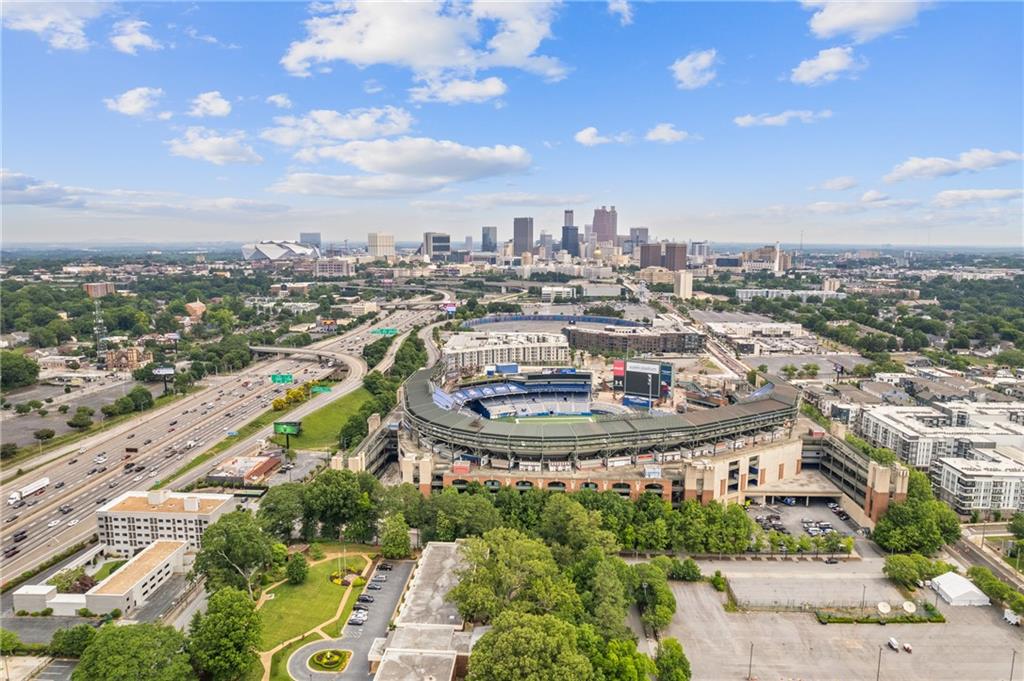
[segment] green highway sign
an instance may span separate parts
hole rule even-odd
[[[323,385],[316,385],[311,388],[311,393],[315,394],[320,393],[327,393],[331,392],[331,387]]]
[[[301,430],[301,422],[275,422],[273,425],[274,434],[299,435]]]
[[[293,383],[293,378],[292,374],[272,374],[271,379],[272,383]]]
[[[398,334],[397,328],[385,327],[384,328],[374,329],[369,333],[373,334],[387,336],[393,336]]]

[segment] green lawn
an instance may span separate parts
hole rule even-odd
[[[305,645],[322,639],[320,635],[315,632],[283,648],[272,656],[270,676],[271,681],[292,681],[287,669],[287,661],[294,652]],[[261,681],[263,673],[263,666],[257,662],[247,670],[244,681]]]
[[[344,586],[332,584],[329,579],[330,573],[337,568],[337,560],[330,560],[310,567],[306,582],[296,586],[285,583],[273,589],[274,598],[264,603],[261,608],[263,627],[260,649],[267,650],[316,626],[334,616],[345,590]],[[360,570],[366,563],[360,557],[348,557],[347,565]]]
[[[361,387],[302,418],[302,435],[290,437],[291,448],[300,449],[325,450],[336,451],[338,447],[338,436],[342,426],[349,417],[357,412],[372,396],[365,388]],[[284,436],[275,436],[273,440],[283,446],[285,442]]]
[[[93,576],[97,582],[101,581],[112,574],[116,570],[122,566],[127,560],[115,560],[104,563],[101,567]]]

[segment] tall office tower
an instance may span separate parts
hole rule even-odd
[[[518,256],[527,251],[531,251],[534,243],[533,230],[533,217],[514,217],[513,234],[513,243],[514,255]]]
[[[580,252],[579,231],[578,227],[570,225],[566,225],[562,227],[561,240],[561,248],[574,257],[580,257]]]
[[[445,233],[425,232],[422,249],[423,255],[432,260],[446,260],[451,254],[450,235]]]
[[[593,231],[598,242],[614,242],[617,232],[617,213],[614,205],[609,209],[603,205],[600,209],[595,209],[593,223]]]
[[[373,232],[368,234],[367,242],[369,255],[376,258],[384,258],[392,257],[396,256],[394,235],[390,234]]]
[[[662,266],[662,244],[658,242],[640,246],[640,266],[641,268]]]
[[[320,232],[311,232],[307,233],[299,233],[299,243],[309,246],[314,246],[319,249],[322,245]]]
[[[485,252],[497,252],[497,226],[482,226],[482,243],[481,250]]]
[[[704,265],[711,255],[712,250],[709,241],[691,241],[688,253],[688,257],[691,262],[696,265]]]
[[[672,271],[676,271],[685,270],[687,266],[687,244],[666,243],[664,250],[663,266]]]
[[[469,252],[473,252],[473,236],[466,235],[464,243],[464,250]]]
[[[629,229],[629,241],[633,243],[634,248],[649,243],[649,229],[646,227],[635,227]]]
[[[563,226],[574,226],[574,210],[565,210],[564,215]]]
[[[540,234],[539,241],[539,246],[544,247],[547,253],[551,253],[554,242],[554,238],[549,232],[542,230]]]

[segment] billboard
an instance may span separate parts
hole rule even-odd
[[[152,370],[152,374],[155,376],[170,376],[174,375],[175,371],[174,367],[159,367]]]
[[[673,369],[672,363],[630,360],[625,363],[624,382],[624,391],[626,395],[638,396],[656,400],[669,396],[671,392]]]
[[[301,431],[301,422],[275,422],[273,425],[273,430],[275,434],[299,435]]]
[[[449,314],[453,314],[457,308],[457,303],[446,303],[441,306],[443,311]]]

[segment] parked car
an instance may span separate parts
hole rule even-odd
[[[362,603],[372,603],[375,601],[374,597],[366,594],[362,594],[357,597],[357,602]]]
[[[366,589],[371,590],[381,590],[382,588],[381,584],[376,582],[369,582],[371,583],[367,584]]]

